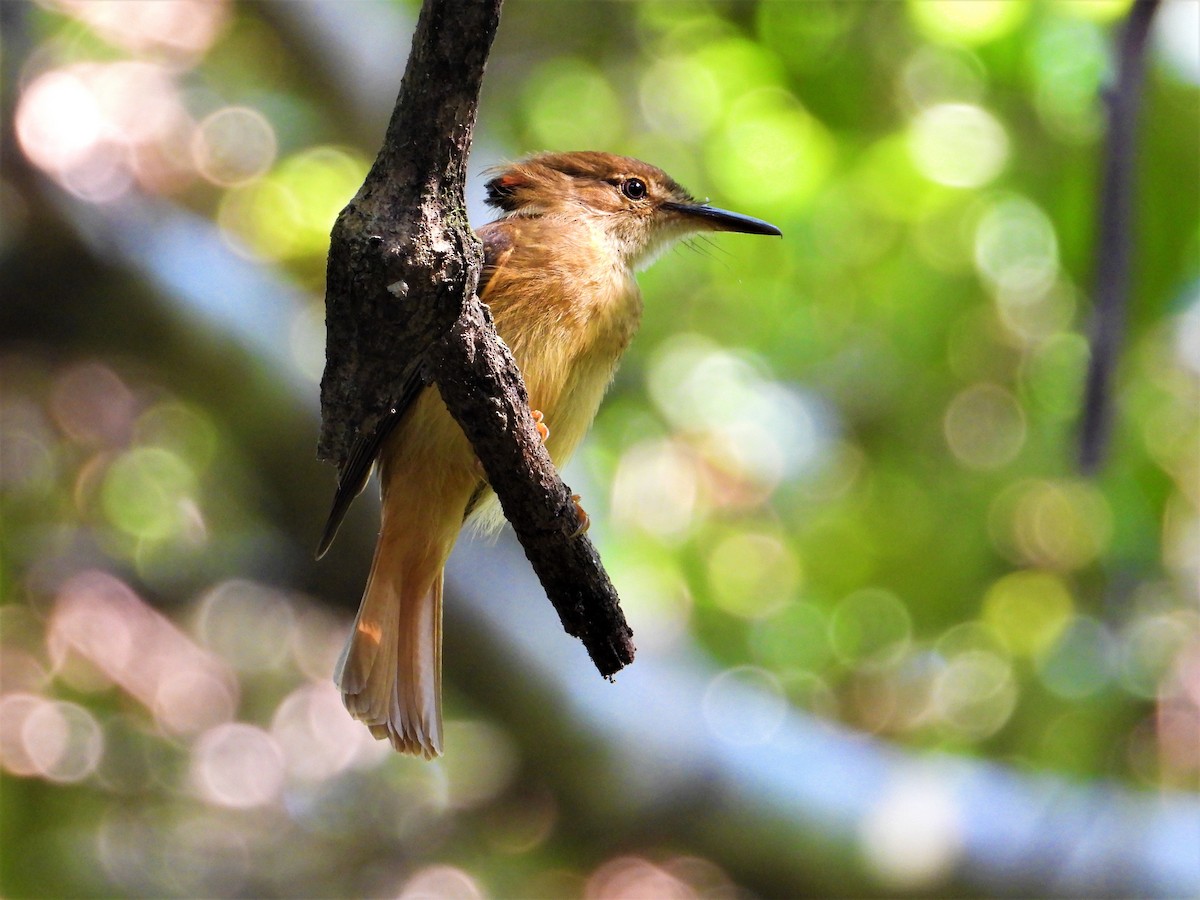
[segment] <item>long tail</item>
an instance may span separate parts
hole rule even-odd
[[[397,751],[433,758],[443,753],[443,734],[441,710],[441,666],[443,577],[440,566],[432,582],[400,571],[381,539],[355,624],[333,676],[350,714],[366,724],[377,739],[388,738]]]

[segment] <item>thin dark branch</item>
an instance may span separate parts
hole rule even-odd
[[[436,382],[448,409],[470,439],[483,468],[567,632],[581,639],[601,673],[608,677],[633,660],[634,647],[614,589],[590,541],[574,535],[578,524],[570,490],[563,484],[535,429],[520,372],[475,295],[482,258],[481,246],[467,224],[463,194],[466,166],[484,66],[499,20],[500,0],[425,0],[400,92],[381,150],[360,191],[337,219],[332,235],[327,271],[327,357],[321,392],[323,425],[317,455],[344,466],[356,441],[373,433],[414,373]]]
[[[1131,255],[1133,178],[1136,159],[1136,132],[1145,66],[1145,51],[1151,24],[1160,0],[1136,0],[1116,42],[1116,79],[1107,95],[1108,126],[1099,214],[1090,361],[1086,383],[1079,453],[1081,469],[1093,473],[1103,460],[1112,426],[1113,412],[1112,380],[1124,334],[1129,291],[1129,264]]]
[[[507,347],[496,339],[489,312],[477,303],[468,306],[448,339],[439,342],[432,355],[433,373],[443,398],[472,443],[505,512],[566,631],[581,640],[602,675],[611,676],[633,660],[632,632],[626,623],[615,590],[592,543],[584,536],[572,537],[579,527],[576,504],[551,462],[531,419],[525,385]]]

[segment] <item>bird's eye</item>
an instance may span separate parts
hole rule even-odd
[[[640,200],[645,198],[647,194],[647,186],[643,180],[636,178],[629,178],[622,183],[621,188],[625,196],[632,200]]]

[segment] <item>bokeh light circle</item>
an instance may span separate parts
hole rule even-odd
[[[973,46],[992,42],[1009,34],[1018,27],[1028,14],[1029,0],[908,0],[908,11],[912,20],[922,34],[935,41]]]
[[[274,738],[260,728],[242,723],[228,723],[209,730],[200,737],[195,746],[192,763],[192,780],[202,798],[218,806],[245,809],[267,805],[277,799],[284,785],[285,757]]]
[[[398,900],[484,900],[486,895],[475,880],[463,869],[448,865],[440,864],[426,867],[419,870],[405,883],[398,896]]]
[[[708,582],[713,599],[724,610],[735,616],[751,619],[766,615],[787,603],[799,584],[801,573],[798,558],[779,536],[741,532],[730,535],[718,543],[708,555]]]
[[[981,740],[994,734],[1007,722],[1016,706],[1018,691],[1011,664],[1003,656],[983,650],[967,650],[951,658],[934,680],[933,705],[942,727],[952,734],[971,740]]]
[[[983,470],[998,469],[1015,459],[1025,442],[1026,427],[1023,409],[1012,393],[995,384],[983,383],[967,387],[954,397],[948,407],[943,420],[943,430],[948,445],[957,460],[968,468]]]
[[[1024,197],[1010,196],[992,203],[981,218],[976,232],[975,251],[976,266],[984,280],[994,291],[1039,296],[1051,287],[1058,273],[1058,243],[1054,227],[1046,213],[1036,204]]]
[[[860,826],[860,844],[868,865],[885,884],[896,890],[914,891],[940,883],[947,877],[961,854],[964,836],[958,803],[948,789],[946,780],[931,772],[927,775],[916,773],[904,776],[887,786]]]
[[[708,142],[706,159],[713,180],[731,202],[749,209],[794,214],[797,206],[803,206],[824,183],[832,168],[836,150],[835,142],[826,129],[789,94],[778,89],[763,89],[740,98]]]
[[[1071,620],[1075,604],[1070,589],[1062,579],[1051,572],[1028,570],[1008,574],[995,581],[986,593],[983,605],[983,619],[1014,654],[1033,655],[1039,654],[1051,647]]]
[[[268,172],[275,160],[277,145],[274,129],[262,113],[246,107],[225,107],[210,114],[197,127],[192,139],[192,154],[197,171],[207,180],[219,186],[236,186],[255,180]]]
[[[1009,156],[1009,142],[1005,129],[991,113],[979,106],[962,103],[944,103],[921,111],[912,122],[908,138],[910,150],[918,169],[933,182],[957,188],[978,188],[994,180],[1003,170]]]
[[[751,746],[767,743],[782,726],[787,714],[788,705],[781,684],[772,673],[754,666],[740,666],[726,670],[711,680],[704,694],[702,709],[705,720],[711,733],[723,741],[740,746]]]

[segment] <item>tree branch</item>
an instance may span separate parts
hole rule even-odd
[[[616,593],[591,542],[584,535],[573,536],[578,529],[577,511],[570,492],[558,475],[532,422],[525,385],[507,347],[498,341],[487,309],[476,302],[467,307],[448,338],[439,342],[431,355],[434,372],[441,395],[469,438],[534,569],[567,632],[581,640],[602,675],[611,676],[633,660],[632,631],[626,623]]]
[[[1108,128],[1099,214],[1090,361],[1087,375],[1079,451],[1080,467],[1086,472],[1096,471],[1104,457],[1113,419],[1111,380],[1123,339],[1129,288],[1129,260],[1131,255],[1133,174],[1136,148],[1136,130],[1148,34],[1160,0],[1136,0],[1118,38],[1115,82],[1107,94]]]
[[[332,233],[327,270],[327,359],[321,387],[322,428],[317,455],[344,467],[356,439],[373,433],[413,376],[435,381],[451,414],[463,428],[567,632],[581,639],[600,672],[608,677],[633,660],[634,647],[614,589],[592,544],[584,537],[572,537],[578,525],[569,489],[562,483],[535,429],[522,376],[475,295],[483,251],[467,222],[463,192],[466,166],[484,66],[499,20],[501,0],[425,0],[397,101],[380,153],[356,196],[339,216]]]

